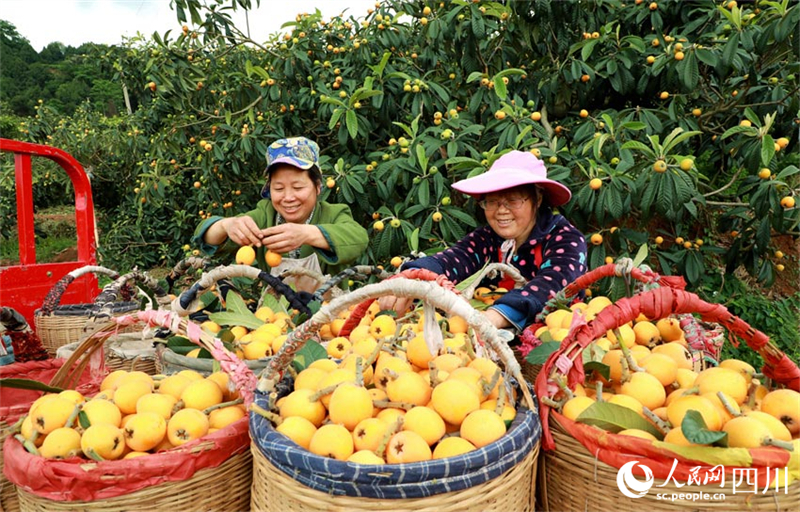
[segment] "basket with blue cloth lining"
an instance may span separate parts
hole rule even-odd
[[[268,410],[279,397],[286,393],[290,379],[285,373],[298,350],[341,312],[364,301],[387,295],[417,298],[438,309],[464,318],[478,336],[497,355],[522,399],[517,406],[517,414],[506,434],[493,443],[458,456],[404,464],[358,464],[315,455],[275,430],[271,422],[255,412],[250,413],[251,448],[254,458],[254,479],[251,491],[251,508],[253,512],[295,510],[374,510],[378,507],[395,510],[424,511],[472,510],[477,511],[534,511],[536,466],[541,429],[537,408],[529,387],[522,377],[519,366],[503,335],[461,296],[435,282],[399,278],[368,285],[335,299],[294,330],[260,377],[254,404]]]

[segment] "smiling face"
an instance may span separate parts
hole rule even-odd
[[[507,240],[514,239],[518,248],[526,241],[535,224],[537,211],[541,202],[541,195],[536,193],[532,194],[529,188],[524,186],[487,194],[483,199],[488,207],[484,210],[489,225],[498,235]],[[522,201],[518,208],[514,209],[508,205],[518,203]]]
[[[315,183],[311,178],[309,172],[287,164],[280,164],[270,171],[270,198],[276,210],[287,222],[296,223],[304,223],[311,214],[316,204],[320,190],[320,184]]]

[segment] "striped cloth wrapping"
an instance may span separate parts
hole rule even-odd
[[[420,498],[443,493],[462,490],[481,484],[499,476],[523,460],[538,442],[541,434],[541,425],[538,414],[526,408],[520,408],[506,435],[496,442],[463,455],[448,458],[415,463],[375,465],[350,463],[310,453],[276,431],[268,420],[256,413],[250,412],[250,431],[255,443],[267,459],[279,469],[297,481],[309,487],[329,494],[384,499]],[[267,406],[267,396],[257,392],[255,403],[263,407]]]

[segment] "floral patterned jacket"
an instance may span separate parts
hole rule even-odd
[[[586,271],[587,249],[583,234],[561,215],[553,213],[551,208],[545,206],[540,208],[535,225],[527,241],[518,248],[508,263],[519,271],[528,282],[523,288],[511,289],[491,306],[520,330],[532,323],[549,298]],[[457,283],[480,271],[486,264],[500,262],[500,249],[504,240],[487,225],[475,230],[451,247],[439,253],[405,263],[402,268],[424,268],[446,277],[452,282]],[[499,278],[486,284],[498,284]]]

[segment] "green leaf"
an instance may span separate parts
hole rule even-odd
[[[588,374],[596,370],[601,376],[607,380],[610,378],[610,366],[607,365],[599,361],[591,361],[584,363],[584,369]]]
[[[498,76],[493,77],[494,86],[494,90],[496,94],[501,100],[505,100],[507,96],[507,87],[502,77]]]
[[[329,122],[329,130],[333,130],[334,128],[338,122],[344,110],[343,108],[336,108],[333,113]]]
[[[234,326],[239,325],[246,327],[249,329],[256,329],[265,323],[257,318],[250,312],[249,315],[232,312],[219,312],[210,314],[209,318],[220,325]]]
[[[633,267],[637,267],[646,261],[647,261],[648,254],[649,252],[647,244],[642,244],[637,252],[637,253],[633,260]]]
[[[358,122],[356,116],[355,111],[349,109],[346,114],[346,126],[351,138],[354,139],[357,137],[358,131]]]
[[[50,393],[59,393],[64,390],[62,388],[54,387],[32,379],[16,378],[0,378],[0,388],[9,388],[30,390],[47,392]]]
[[[725,131],[720,137],[720,139],[724,139],[732,135],[739,133],[746,132],[750,135],[756,134],[755,128],[749,127],[737,125],[737,126],[732,127]]]
[[[739,46],[739,36],[738,32],[734,32],[730,37],[726,45],[723,50],[722,57],[722,63],[726,68],[730,68],[732,66],[734,57],[735,57]]]
[[[773,139],[768,133],[763,136],[761,151],[761,162],[764,167],[768,166],[773,157],[775,153],[775,143]]]
[[[638,141],[628,141],[621,146],[621,150],[631,149],[641,151],[651,157],[655,158],[655,154],[652,149],[643,143]]]
[[[636,429],[648,432],[656,436],[659,440],[663,439],[663,435],[649,422],[632,409],[608,402],[596,402],[583,411],[576,419],[577,422],[595,426],[610,432],[615,433],[628,429]]]
[[[85,411],[81,410],[78,414],[78,422],[79,424],[84,430],[90,427],[91,425],[88,415]]]
[[[705,49],[696,49],[695,52],[699,60],[711,67],[716,67],[719,61],[715,53],[709,50]]]
[[[378,65],[373,68],[373,70],[378,77],[382,77],[381,76],[391,56],[391,52],[385,51]]]
[[[177,354],[184,355],[198,347],[198,346],[187,338],[180,336],[173,336],[168,339],[166,344],[167,348],[168,348]]]
[[[425,152],[425,148],[423,144],[418,144],[415,149],[418,162],[419,162],[420,166],[423,171],[427,171],[428,163],[428,158]]]
[[[419,249],[419,238],[420,228],[416,228],[411,234],[408,239],[409,246],[412,252],[417,252]]]
[[[720,431],[713,431],[709,430],[700,412],[693,410],[688,410],[685,415],[681,423],[681,431],[686,439],[693,444],[706,445],[716,444],[727,447],[727,433]]]
[[[327,353],[325,348],[317,342],[313,340],[308,340],[300,350],[298,350],[292,362],[293,367],[298,373],[307,368],[314,361],[327,358]]]
[[[530,351],[525,358],[526,361],[531,364],[544,364],[552,353],[558,350],[561,345],[561,342],[548,341],[550,342],[545,342]]]
[[[581,59],[586,62],[591,55],[596,45],[599,41],[599,39],[589,39],[586,43],[581,50]]]
[[[694,52],[689,52],[683,62],[682,60],[683,68],[681,76],[684,85],[687,90],[694,90],[699,80],[699,71],[697,58]]]
[[[470,73],[466,80],[468,82],[478,81],[482,79],[483,77],[483,73],[478,71],[477,71]]]

